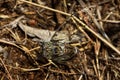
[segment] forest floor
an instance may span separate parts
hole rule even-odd
[[[0,80],[120,80],[120,0],[0,0]]]

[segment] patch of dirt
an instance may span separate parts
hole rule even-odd
[[[120,0],[96,0],[98,1],[92,0],[0,0],[0,79],[3,80],[119,80],[120,78],[120,21]]]

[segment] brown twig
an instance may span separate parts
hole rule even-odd
[[[1,58],[0,59],[0,60],[3,65],[5,69],[5,71],[7,74],[10,80],[13,80],[12,77],[9,72],[6,66]]]
[[[104,32],[103,28],[104,27],[100,25],[95,17],[93,16],[91,11],[87,8],[86,8],[85,12],[87,12],[87,13],[91,18],[94,23],[100,32],[103,36],[104,37],[109,41],[110,41],[110,40],[106,33]],[[86,4],[82,1],[84,0],[80,0],[78,1],[80,5],[84,8],[86,7]]]
[[[40,5],[29,1],[21,0],[19,1],[21,1],[29,4],[43,8],[54,12],[60,13],[64,15],[71,16],[71,14],[65,13],[65,12],[53,9],[46,6]]]
[[[77,18],[74,16],[73,17],[74,19],[82,25],[93,34],[103,42],[116,52],[120,55],[120,51],[114,46],[109,42],[100,35],[95,32],[85,24]]]

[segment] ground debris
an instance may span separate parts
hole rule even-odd
[[[118,0],[72,0],[23,0],[0,0],[0,79],[3,80],[119,80],[120,78],[120,38],[120,15],[119,17],[120,9],[120,1]]]

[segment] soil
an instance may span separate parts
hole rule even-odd
[[[62,0],[0,0],[0,79],[3,80],[120,80],[120,0]],[[59,35],[61,36],[56,39],[58,40],[50,40],[49,42],[50,37],[46,37],[47,31],[51,31],[49,33],[61,34]],[[20,27],[27,27],[26,30]],[[23,26],[19,26],[22,22]],[[20,19],[21,16],[25,16],[24,17]],[[44,30],[43,33],[38,31],[41,31]],[[69,41],[65,40],[69,38]],[[43,40],[39,38],[44,38]],[[95,32],[95,34],[91,32]],[[52,35],[55,36],[57,35]]]

